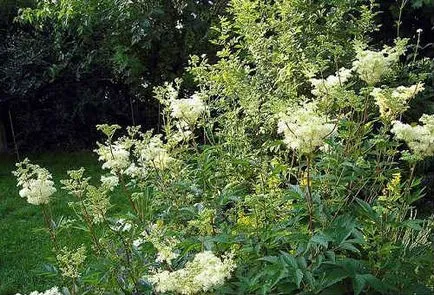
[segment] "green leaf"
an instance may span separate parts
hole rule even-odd
[[[352,280],[354,294],[357,295],[359,295],[362,291],[364,288],[366,284],[366,281],[363,275],[356,275]]]
[[[299,289],[301,284],[303,278],[303,274],[302,270],[298,269],[297,269],[295,273],[296,284]]]

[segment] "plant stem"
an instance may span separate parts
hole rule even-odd
[[[42,204],[42,211],[44,216],[44,220],[47,228],[50,234],[50,237],[53,243],[55,249],[57,250],[58,248],[57,240],[55,232],[52,226],[51,217],[47,212],[45,204]]]
[[[403,10],[408,1],[409,0],[402,0],[401,3],[401,4],[399,8],[399,15],[397,23],[397,38],[401,37],[400,36],[400,30],[402,15]]]
[[[309,229],[313,235],[314,232],[313,217],[313,203],[312,198],[310,174],[311,164],[311,155],[308,155],[307,158],[307,200],[309,215]]]
[[[12,117],[10,107],[8,110],[8,114],[9,118],[11,131],[14,145],[15,150],[18,162],[20,162],[20,156],[16,140],[15,130],[14,129]]]
[[[417,35],[418,33],[417,41],[415,49],[415,52],[413,58],[413,64],[416,60],[417,54],[418,53],[418,49],[420,45],[421,33],[422,32],[418,30]]]

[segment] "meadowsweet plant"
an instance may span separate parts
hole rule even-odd
[[[310,78],[309,82],[313,85],[312,94],[319,97],[322,96],[326,96],[332,94],[333,90],[337,87],[341,87],[351,76],[352,69],[341,68],[335,75],[331,75],[324,79]]]
[[[397,39],[392,46],[379,47],[367,42],[366,34],[374,29],[375,5],[366,6],[364,1],[276,1],[236,0],[230,6],[231,18],[222,18],[216,29],[216,43],[221,46],[217,60],[211,63],[206,56],[193,56],[187,73],[197,82],[196,92],[185,90],[180,78],[153,89],[161,108],[160,127],[156,130],[143,131],[139,126],[123,128],[117,125],[97,125],[105,137],[95,149],[104,173],[95,179],[88,178],[84,169],[72,170],[61,184],[73,199],[71,209],[76,215],[75,228],[86,234],[89,242],[85,249],[57,248],[55,269],[65,277],[64,287],[77,294],[326,294],[396,294],[430,293],[434,285],[432,244],[433,218],[419,218],[414,202],[423,197],[423,185],[416,172],[420,160],[433,156],[434,124],[433,114],[422,115],[418,126],[405,121],[416,97],[429,91],[428,74],[405,76],[401,71],[413,71],[404,58],[409,40]],[[23,163],[16,174],[21,187],[37,174],[30,174]],[[401,163],[410,160],[410,169]]]

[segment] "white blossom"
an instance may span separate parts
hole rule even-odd
[[[434,115],[428,115],[424,114],[420,119],[421,125],[412,126],[398,121],[393,121],[393,127],[391,131],[397,139],[405,141],[408,146],[413,153],[418,156],[422,157],[428,157],[434,155]]]
[[[223,260],[216,256],[211,251],[205,251],[195,255],[193,261],[187,262],[184,268],[172,272],[164,271],[157,273],[148,277],[149,281],[154,285],[157,292],[174,292],[180,294],[194,294],[202,292],[206,292],[211,290],[218,286],[223,285],[226,279],[230,278],[232,272],[235,268],[235,264],[231,255],[224,257]]]
[[[42,292],[34,291],[29,294],[30,295],[64,295],[59,291],[58,287],[54,287],[52,288]],[[16,293],[16,295],[23,295],[20,293]]]
[[[405,112],[408,108],[408,103],[410,99],[420,92],[424,90],[424,84],[420,82],[420,83],[410,86],[411,87],[400,86],[394,89],[385,88],[387,89],[375,88],[373,89],[370,95],[374,97],[375,101],[379,108],[381,117],[386,118],[393,119]]]
[[[324,145],[324,140],[333,133],[335,127],[325,115],[319,114],[315,103],[306,103],[304,106],[295,108],[288,111],[287,114],[282,114],[278,124],[278,133],[282,133],[284,136],[284,143],[288,145],[291,149],[296,150],[303,154],[308,154],[313,152],[318,148]]]
[[[205,104],[201,98],[199,94],[195,94],[190,97],[192,98],[182,99],[171,99],[170,102],[171,117],[178,119],[182,126],[180,127],[189,127],[193,126],[201,115],[206,109]]]
[[[391,71],[391,66],[398,61],[400,56],[405,52],[405,46],[407,41],[404,39],[402,40],[398,40],[395,47],[389,47],[385,46],[383,50],[379,51],[375,51],[363,49],[363,47],[359,45],[356,46],[356,59],[353,63],[353,68],[358,74],[361,80],[365,81],[369,85],[373,85],[379,82],[383,76]]]
[[[99,148],[95,151],[99,156],[99,161],[104,162],[101,168],[111,170],[115,174],[122,171],[130,166],[130,158],[129,160],[130,153],[121,143],[116,143],[110,146],[106,145],[99,144]]]
[[[180,20],[177,20],[175,27],[176,29],[181,30],[184,26]]]
[[[110,175],[106,176],[102,175],[100,181],[101,179],[102,187],[105,189],[111,191],[113,191],[116,186],[118,186],[119,182],[119,177],[115,175]]]
[[[139,160],[142,165],[146,167],[151,167],[159,170],[163,170],[167,168],[170,162],[174,160],[169,154],[164,145],[160,137],[161,136],[153,136],[148,143],[143,145],[138,148]]]
[[[310,82],[314,87],[313,91],[312,89],[312,94],[319,97],[319,96],[323,96],[328,94],[334,87],[342,86],[351,76],[352,69],[341,68],[335,75],[331,75],[329,76],[325,79],[319,79],[313,78],[309,80]]]
[[[115,231],[126,232],[130,231],[132,227],[132,224],[124,219],[125,218],[119,218],[112,227],[111,225],[110,228]]]
[[[18,194],[23,198],[26,198],[28,203],[35,205],[47,204],[50,200],[50,197],[57,191],[52,180],[52,176],[49,171],[43,168],[38,165],[30,163],[29,159],[25,159],[22,163],[17,163],[17,170],[12,173],[17,177],[18,182],[17,186],[21,186],[22,187]]]

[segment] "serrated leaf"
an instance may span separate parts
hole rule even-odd
[[[295,272],[295,279],[297,287],[300,288],[301,283],[304,275],[303,276],[303,272],[299,269],[298,268]]]
[[[352,280],[354,294],[357,295],[359,295],[363,290],[366,284],[366,281],[363,275],[356,275]]]

